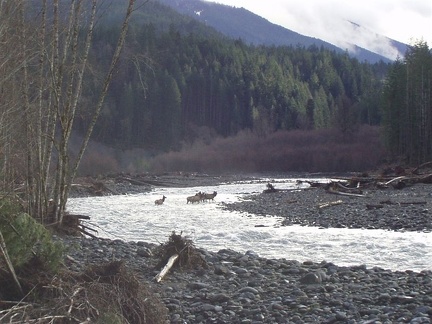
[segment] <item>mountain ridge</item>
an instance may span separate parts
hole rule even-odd
[[[394,48],[394,52],[387,52],[378,50],[378,45],[373,51],[366,48],[360,44],[347,42],[344,44],[337,44],[317,38],[303,35],[294,31],[273,23],[262,17],[244,8],[240,8],[201,0],[157,0],[161,3],[183,14],[187,15],[212,27],[223,34],[231,38],[237,39],[241,39],[246,42],[254,45],[277,46],[302,46],[306,47],[313,46],[323,47],[336,52],[346,52],[351,56],[356,58],[360,61],[366,61],[373,64],[382,61],[388,64],[405,53],[407,45],[375,33],[375,38],[377,43],[383,42],[389,45],[384,48]],[[364,35],[367,31],[370,37],[371,32],[364,28],[360,25],[347,20],[347,28],[354,27],[360,30]]]

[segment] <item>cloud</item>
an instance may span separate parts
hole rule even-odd
[[[304,0],[300,2],[296,0],[211,0],[237,7],[243,7],[271,21],[301,34],[318,38],[339,46],[348,46],[350,42],[354,42],[363,47],[375,51],[379,50],[384,55],[394,58],[396,54],[395,50],[390,47],[390,43],[381,38],[377,37],[376,33],[407,44],[420,40],[427,41],[428,45],[432,47],[432,2],[428,0],[368,0],[356,1],[330,0]],[[357,24],[363,27],[361,34],[359,29],[353,28],[349,21]]]

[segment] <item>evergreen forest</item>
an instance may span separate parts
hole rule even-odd
[[[200,23],[192,21],[185,25],[172,20],[164,29],[159,21],[136,18],[131,25],[118,71],[113,81],[93,138],[98,141],[124,149],[140,148],[156,153],[179,149],[182,143],[194,141],[204,128],[218,136],[227,137],[236,135],[240,131],[249,130],[256,134],[265,135],[282,130],[311,130],[337,128],[347,134],[354,132],[359,125],[379,125],[382,117],[379,107],[381,89],[389,66],[383,62],[373,65],[350,58],[347,54],[340,54],[322,48],[250,46],[241,40],[230,40],[219,35],[208,32]],[[109,51],[115,44],[115,25],[103,25],[96,29],[93,56],[97,70],[103,69]],[[93,82],[91,76],[86,83],[84,96],[91,100]],[[148,3],[141,10],[158,12],[158,3]],[[82,123],[87,122],[83,116]]]

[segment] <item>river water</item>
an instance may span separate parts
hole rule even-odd
[[[385,269],[398,270],[432,270],[432,233],[403,232],[403,233],[381,230],[349,229],[321,229],[313,227],[290,226],[284,227],[279,226],[281,220],[276,217],[266,217],[226,211],[221,208],[221,202],[234,202],[249,194],[262,192],[268,179],[261,179],[256,181],[240,182],[208,187],[180,188],[155,188],[152,192],[141,194],[68,199],[67,210],[72,213],[88,215],[92,217],[88,225],[98,230],[97,236],[105,238],[156,243],[165,243],[173,231],[191,238],[196,246],[212,251],[227,248],[241,252],[251,250],[265,258],[283,258],[291,260],[319,262],[325,260],[341,266],[347,266],[364,264],[368,267],[378,266]],[[186,197],[193,195],[199,191],[209,192],[218,191],[214,202],[195,204],[186,204]],[[272,183],[277,184],[277,189],[294,189],[298,186],[294,179],[272,179]],[[163,205],[155,205],[154,201],[163,195],[167,197]]]

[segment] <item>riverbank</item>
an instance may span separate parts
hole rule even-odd
[[[302,190],[277,191],[273,193],[254,195],[245,197],[239,202],[224,205],[225,208],[231,211],[236,211],[265,216],[278,216],[284,219],[281,225],[286,226],[292,225],[313,226],[324,228],[351,228],[380,229],[398,231],[432,232],[432,185],[419,183],[400,190],[391,188],[379,189],[372,187],[364,189],[360,195],[345,196],[338,194],[330,193],[322,188],[310,188]]]
[[[317,263],[283,259],[265,259],[253,252],[239,253],[228,249],[215,252],[198,249],[207,266],[194,269],[174,269],[158,284],[153,279],[160,269],[155,268],[160,259],[154,254],[159,246],[145,242],[124,242],[119,240],[63,238],[70,248],[66,262],[69,269],[78,271],[91,264],[99,264],[122,260],[142,282],[150,285],[169,310],[169,323],[430,323],[432,316],[432,268],[421,272],[407,271],[394,271],[361,265],[346,267],[338,266],[327,260]],[[241,203],[227,204],[223,208],[250,213],[272,216],[283,216],[285,225],[296,224],[308,226],[362,228],[377,228],[402,231],[430,231],[431,221],[431,200],[430,185],[417,184],[400,190],[390,188],[383,190],[371,188],[364,191],[364,197],[352,197],[330,194],[322,188],[318,188],[295,191],[279,191],[246,197]],[[185,186],[211,185],[235,180],[229,177],[193,176],[193,181],[188,177],[168,181],[169,175],[156,178],[156,183],[175,183]]]
[[[432,271],[415,272],[411,271],[394,271],[361,265],[346,267],[341,267],[327,261],[317,263],[283,259],[265,259],[250,251],[243,254],[227,249],[214,252],[198,249],[207,266],[194,269],[174,269],[158,284],[154,279],[160,269],[154,268],[160,260],[153,254],[158,246],[144,242],[126,242],[118,240],[69,238],[65,240],[71,248],[68,253],[67,265],[70,270],[80,271],[89,264],[105,264],[120,259],[132,270],[139,280],[149,286],[168,309],[169,323],[364,323],[429,323],[432,316]]]

